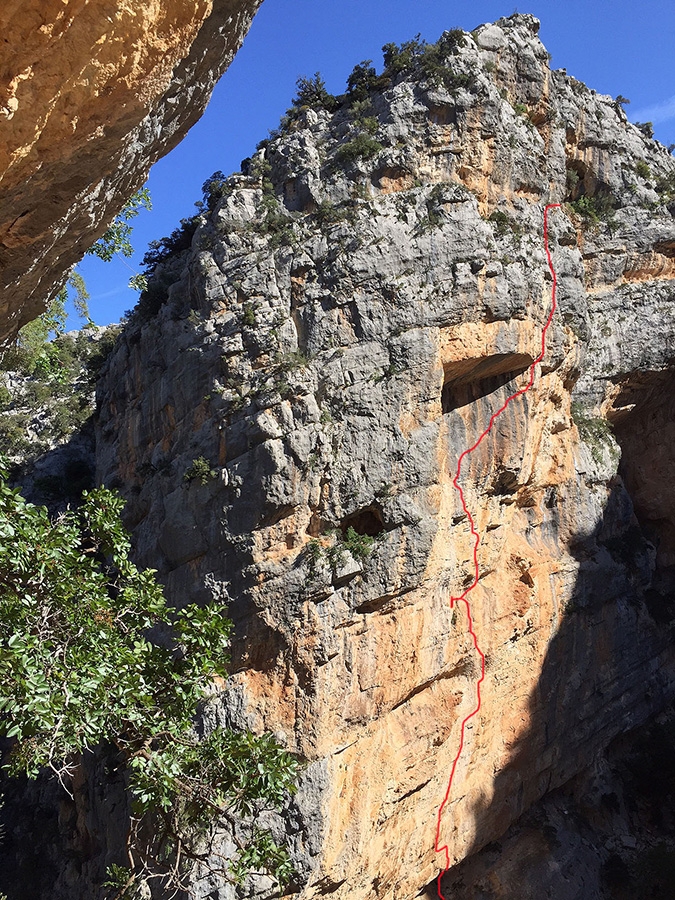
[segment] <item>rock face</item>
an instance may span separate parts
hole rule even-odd
[[[139,562],[158,568],[171,597],[180,604],[215,592],[229,596],[235,626],[233,675],[219,708],[223,721],[272,730],[308,762],[289,827],[304,900],[330,893],[334,900],[414,897],[442,866],[434,850],[436,819],[465,714],[474,706],[478,663],[462,612],[448,603],[472,577],[472,539],[452,481],[460,452],[473,443],[538,354],[552,290],[542,242],[543,205],[575,200],[549,216],[559,304],[532,391],[512,404],[462,470],[462,484],[480,532],[480,581],[471,596],[475,630],[488,661],[481,713],[472,721],[440,832],[455,864],[497,839],[539,799],[583,771],[616,736],[640,724],[675,696],[675,656],[670,627],[674,543],[672,361],[675,356],[674,284],[675,222],[667,205],[675,164],[665,149],[632,126],[616,103],[550,67],[533,16],[515,15],[448,42],[443,78],[400,73],[391,85],[333,111],[305,109],[213,197],[188,249],[161,262],[99,385],[98,477],[125,492]],[[189,476],[201,456],[214,472],[204,483]],[[214,897],[231,897],[228,885],[209,886]]]
[[[142,185],[153,162],[174,147],[203,112],[212,89],[240,45],[261,0],[163,0],[143,4],[98,0],[8,0],[0,10],[0,33],[4,38],[0,76],[0,181],[2,196],[0,211],[0,343],[45,309],[69,268],[79,260],[134,191]]]

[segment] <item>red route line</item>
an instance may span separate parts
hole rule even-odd
[[[474,568],[474,580],[461,595],[450,598],[450,609],[457,602],[463,603],[466,609],[468,627],[475,649],[481,658],[481,673],[476,685],[476,706],[464,719],[461,724],[459,747],[453,762],[444,798],[438,810],[435,843],[435,853],[445,853],[445,867],[439,874],[437,880],[437,892],[440,900],[446,900],[441,889],[441,879],[450,868],[449,849],[448,844],[439,847],[442,814],[448,802],[455,773],[464,746],[466,724],[481,710],[481,696],[480,689],[485,677],[485,656],[479,646],[473,623],[470,606],[467,596],[477,585],[479,578],[478,549],[480,542],[480,536],[475,527],[474,519],[466,504],[463,490],[459,482],[463,460],[477,448],[490,432],[496,420],[506,409],[511,402],[531,389],[533,385],[535,368],[542,360],[546,351],[546,335],[556,310],[556,295],[557,279],[548,244],[548,210],[562,206],[558,203],[546,205],[544,212],[544,245],[548,263],[552,276],[551,308],[542,331],[541,342],[541,352],[531,365],[528,384],[507,398],[503,405],[491,416],[488,426],[472,446],[464,450],[459,457],[453,484],[459,493],[461,503],[470,523],[470,527],[474,540],[473,556]]]

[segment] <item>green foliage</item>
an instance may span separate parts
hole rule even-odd
[[[242,307],[242,315],[241,317],[242,325],[249,327],[256,327],[257,321],[255,311],[255,306],[249,302],[245,302]]]
[[[87,327],[74,338],[68,334],[62,334],[44,343],[46,329],[39,335],[40,339],[34,344],[18,345],[7,350],[0,361],[0,369],[13,371],[20,377],[10,392],[6,386],[0,386],[0,453],[13,457],[35,457],[81,426],[93,411],[93,390],[101,368],[110,353],[120,329],[110,327],[96,341]],[[40,430],[38,437],[33,433],[37,414]],[[32,334],[36,333],[36,323],[32,323]]]
[[[318,566],[323,555],[323,548],[320,542],[316,539],[311,539],[305,547],[305,553],[310,577],[316,577]]]
[[[390,83],[390,77],[386,74],[378,76],[376,70],[372,65],[372,60],[368,59],[356,65],[348,77],[347,82],[347,97],[353,112],[356,103],[367,101],[372,92],[385,89]]]
[[[275,370],[277,374],[286,374],[296,369],[306,367],[309,363],[309,358],[304,352],[299,350],[289,351],[278,355],[275,361]]]
[[[426,201],[426,215],[421,219],[416,228],[417,233],[420,234],[441,227],[443,223],[443,204],[447,187],[444,183],[438,183],[432,189]]]
[[[488,221],[492,223],[495,227],[496,234],[501,237],[511,233],[517,237],[522,234],[522,230],[518,223],[502,210],[494,210],[488,218]]]
[[[249,175],[260,179],[263,189],[267,192],[273,192],[273,186],[270,179],[272,168],[270,162],[263,155],[257,155],[251,162],[249,168]]]
[[[83,754],[100,745],[116,756],[116,767],[127,771],[136,814],[132,821],[128,867],[110,867],[108,887],[128,889],[145,877],[160,877],[166,889],[179,887],[182,874],[198,854],[213,827],[233,812],[249,818],[263,805],[279,807],[295,780],[298,764],[270,737],[215,729],[200,740],[193,726],[195,713],[209,692],[214,676],[226,677],[231,625],[221,604],[169,608],[151,570],[141,571],[129,559],[130,541],[119,520],[124,501],[103,487],[85,495],[82,507],[51,522],[45,509],[31,505],[7,486],[3,470],[0,481],[0,733],[12,741],[4,766],[10,775],[26,774],[33,779],[44,767],[52,770],[66,787]],[[287,852],[249,822],[250,850],[244,840],[239,857],[224,863],[223,876],[234,881],[254,862],[256,847],[270,850],[268,857],[255,862],[279,880],[290,875]]]
[[[576,191],[581,179],[577,170],[572,168],[567,168],[566,173],[566,193],[570,198],[574,196],[575,191]]]
[[[315,579],[320,562],[323,558],[334,572],[345,564],[347,552],[357,561],[363,562],[371,555],[376,539],[366,534],[360,534],[350,525],[344,534],[336,533],[334,542],[325,546],[317,539],[310,540],[305,548],[305,556],[310,577]]]
[[[277,881],[281,884],[288,883],[294,873],[290,860],[286,851],[275,843],[270,833],[256,830],[250,840],[246,848],[241,852],[237,861],[232,870],[235,882],[241,884],[246,874],[250,872],[273,872]]]
[[[157,266],[171,257],[190,248],[194,234],[199,224],[199,216],[195,215],[187,218],[182,218],[178,227],[172,231],[170,235],[157,240],[150,241],[142,262],[145,269],[144,276],[149,277]]]
[[[142,293],[148,289],[148,276],[141,273],[137,273],[128,280],[128,287],[140,293]]]
[[[45,374],[51,370],[50,355],[54,353],[50,341],[50,335],[61,336],[65,331],[67,315],[65,306],[67,298],[67,293],[65,287],[51,302],[45,312],[24,326],[19,332],[14,347],[4,353],[0,363],[1,367],[6,370],[12,368],[31,375],[38,371]]]
[[[210,462],[204,457],[200,456],[192,461],[191,465],[184,474],[184,480],[189,481],[195,480],[203,485],[207,484],[210,480],[216,477],[217,473],[211,466]]]
[[[313,215],[320,228],[327,228],[340,222],[353,219],[353,207],[346,205],[337,205],[327,199],[318,203],[314,211]]]
[[[271,191],[263,189],[262,206],[262,217],[253,227],[258,233],[269,236],[269,246],[273,249],[286,245],[292,245],[295,241],[295,234],[293,228],[293,218],[287,214]]]
[[[133,887],[135,879],[131,869],[113,863],[106,872],[107,880],[103,883],[103,887],[109,889],[113,894],[115,900],[136,900],[137,894]]]
[[[363,159],[369,159],[375,156],[383,149],[383,145],[378,141],[368,134],[360,133],[340,146],[335,153],[335,160],[343,164],[353,163]]]
[[[221,199],[229,194],[231,190],[228,184],[227,179],[222,171],[216,170],[202,185],[202,201],[197,201],[196,206],[200,209],[204,207],[210,212],[214,211],[218,203]]]
[[[652,175],[651,170],[649,166],[646,161],[639,159],[635,164],[635,170],[637,175],[646,180],[651,179]]]
[[[668,203],[675,199],[675,172],[671,172],[669,175],[658,178],[655,185],[656,190],[661,196],[664,202]]]
[[[433,84],[445,86],[448,90],[453,91],[461,87],[467,87],[472,83],[469,75],[454,73],[448,64],[448,57],[455,53],[458,48],[464,44],[464,37],[461,29],[453,29],[443,34],[436,44],[427,44],[418,34],[410,40],[400,45],[389,43],[383,46],[385,73],[391,77],[395,77],[400,74],[417,74]]]
[[[654,131],[652,122],[646,122],[642,123],[636,122],[634,124],[642,133],[647,139],[652,139]]]
[[[615,458],[618,452],[614,441],[613,432],[610,424],[605,418],[589,415],[587,410],[578,402],[574,401],[571,406],[572,417],[578,429],[581,439],[590,447],[592,456],[596,463],[600,464],[603,460],[604,448],[609,451],[610,457]]]
[[[124,501],[102,488],[86,495],[82,509],[51,523],[45,509],[27,503],[5,484],[4,475],[0,485],[0,610],[3,638],[0,647],[0,709],[4,713],[3,734],[16,739],[6,767],[13,776],[22,772],[33,778],[46,766],[65,773],[77,754],[102,741],[112,741],[125,748],[140,749],[156,729],[178,717],[181,733],[187,726],[200,693],[200,680],[204,674],[204,663],[187,655],[187,645],[199,648],[205,637],[194,632],[193,617],[203,618],[203,611],[189,610],[176,616],[175,627],[186,647],[185,657],[178,663],[172,650],[156,646],[146,639],[147,630],[170,616],[151,572],[141,572],[128,559],[129,541],[118,520]],[[229,626],[223,629],[217,649],[225,653]]]
[[[138,215],[141,209],[151,210],[152,204],[148,188],[143,188],[132,195],[116,218],[104,233],[85,253],[94,255],[107,262],[112,260],[116,253],[120,253],[126,257],[133,256],[133,248],[130,242],[131,233],[133,229],[129,222]]]
[[[200,221],[200,214],[205,210],[210,213],[214,211],[219,201],[231,191],[225,174],[218,170],[205,180],[202,186],[202,199],[196,202],[197,214],[181,219],[178,227],[172,231],[170,235],[150,242],[142,261],[144,272],[130,280],[130,287],[148,293],[152,288],[148,281],[159,264],[184,251],[190,249],[192,240]],[[155,299],[159,302],[148,304],[150,313],[156,312],[167,295],[163,294]]]
[[[332,112],[338,108],[339,102],[337,98],[326,90],[325,83],[319,72],[316,72],[314,76],[309,78],[302,76],[297,79],[296,84],[297,93],[292,102],[296,109],[307,107],[315,109],[320,108]]]
[[[602,193],[592,196],[584,195],[569,203],[570,208],[588,224],[596,226],[602,221],[611,223],[616,206],[616,202],[610,193]]]
[[[345,565],[346,557],[345,548],[340,540],[336,540],[335,543],[326,546],[323,550],[327,562],[334,574],[340,568]]]
[[[357,560],[363,561],[369,557],[372,551],[374,542],[374,538],[366,534],[358,534],[353,527],[349,526],[346,531],[343,543],[344,548]]]
[[[383,59],[385,71],[388,75],[395,76],[399,74],[411,72],[423,53],[426,43],[419,33],[415,37],[399,45],[392,42],[386,44],[382,47]]]

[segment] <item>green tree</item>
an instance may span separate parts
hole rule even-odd
[[[279,807],[298,774],[296,761],[269,736],[216,729],[200,738],[195,728],[195,715],[215,690],[214,679],[226,677],[230,623],[221,604],[169,608],[152,570],[142,571],[129,560],[130,540],[119,520],[124,500],[102,487],[83,495],[83,506],[51,522],[45,508],[31,505],[7,485],[5,470],[0,468],[0,734],[13,740],[3,765],[10,775],[26,774],[30,779],[49,769],[67,790],[83,755],[97,748],[116,756],[117,764],[128,772],[134,812],[131,820],[128,863],[108,873],[117,897],[133,897],[132,887],[144,879],[157,878],[168,889],[177,889],[196,860],[209,860],[209,837],[215,827],[233,814],[252,817],[261,805]],[[239,855],[218,865],[223,878],[236,882],[254,865],[282,882],[292,874],[287,852],[251,823],[248,840],[241,841]]]
[[[314,76],[309,78],[304,76],[299,77],[296,82],[297,93],[292,102],[294,107],[299,108],[303,107],[322,108],[330,112],[334,111],[339,106],[339,102],[336,97],[328,92],[326,88],[325,83],[320,73],[316,72]]]
[[[27,324],[20,330],[13,348],[7,354],[3,354],[2,367],[6,369],[18,362],[20,368],[30,374],[41,368],[49,367],[52,354],[49,342],[51,338],[57,337],[65,332],[67,317],[67,304],[70,299],[79,318],[91,325],[88,303],[89,296],[84,279],[75,265],[69,272],[64,287],[51,302],[45,312]],[[101,238],[86,251],[86,255],[94,255],[107,262],[117,254],[129,257],[134,253],[130,241],[132,226],[128,223],[143,209],[151,210],[152,204],[148,189],[144,187],[133,195]],[[145,275],[136,274],[130,280],[130,286],[141,291],[146,285]]]
[[[138,215],[141,209],[152,210],[152,204],[148,188],[142,188],[132,195],[121,211],[101,237],[86,251],[86,255],[94,255],[107,262],[111,261],[116,254],[120,254],[126,257],[130,257],[134,254],[130,239],[133,227],[128,223]]]

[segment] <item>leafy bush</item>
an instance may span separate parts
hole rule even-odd
[[[0,368],[17,372],[20,378],[11,391],[3,385],[0,394],[4,401],[4,411],[0,418],[0,453],[13,457],[23,457],[22,463],[27,462],[70,435],[88,419],[94,409],[93,390],[100,371],[111,351],[120,329],[110,327],[101,335],[85,327],[74,338],[68,334],[57,335],[52,341],[46,339],[48,333],[44,322],[31,322],[34,341],[26,344],[20,343],[5,353],[0,363]]]
[[[242,309],[242,314],[241,319],[242,325],[249,327],[256,327],[257,321],[255,311],[255,307],[252,303],[248,302],[243,304]]]
[[[276,358],[274,362],[274,369],[276,374],[286,374],[297,369],[306,367],[309,363],[309,358],[304,352],[298,349],[293,351],[288,351],[284,353],[280,353]]]
[[[108,262],[114,258],[115,254],[120,253],[124,256],[129,257],[133,256],[133,248],[130,242],[130,237],[133,229],[129,222],[138,215],[141,209],[151,210],[152,204],[148,188],[143,188],[132,195],[113,222],[99,239],[87,250],[85,254],[97,256],[102,260]]]
[[[374,538],[366,534],[358,534],[353,527],[348,526],[343,542],[344,547],[355,559],[363,561],[369,557],[372,551],[374,542]]]
[[[192,461],[191,465],[184,474],[184,480],[189,481],[195,480],[204,486],[210,480],[216,477],[216,471],[212,469],[209,461],[205,457],[201,456]]]
[[[201,211],[213,212],[220,200],[229,193],[230,189],[226,177],[222,171],[218,170],[205,180],[202,186],[202,199],[195,202],[197,213],[192,216],[182,218],[178,227],[172,231],[170,235],[150,242],[142,261],[144,271],[133,279],[136,287],[141,287],[145,294],[152,290],[152,284],[147,284],[156,267],[173,256],[190,249],[194,235],[199,224]],[[165,294],[159,304],[166,298]]]
[[[448,64],[448,59],[464,42],[464,36],[461,29],[453,29],[443,34],[436,44],[428,44],[422,39],[420,34],[399,46],[394,43],[385,44],[382,49],[384,59],[385,73],[391,77],[404,73],[419,73],[420,76],[437,85],[443,84],[450,92],[460,87],[468,87],[471,82],[470,75],[453,73]]]
[[[648,164],[643,160],[638,160],[635,165],[635,170],[638,176],[646,180],[651,179],[652,175],[651,170]]]
[[[675,172],[671,172],[669,175],[658,178],[655,185],[657,191],[665,202],[669,202],[675,199]]]
[[[383,149],[383,145],[378,141],[368,134],[360,133],[350,140],[341,145],[336,151],[335,156],[337,161],[344,164],[349,163],[353,163],[362,159],[369,159],[375,156]]]
[[[494,210],[488,218],[488,221],[494,225],[497,235],[501,237],[511,232],[517,235],[520,233],[520,225],[502,210]]]
[[[371,93],[377,90],[382,90],[389,86],[391,80],[387,74],[377,75],[376,69],[372,65],[372,60],[368,59],[356,65],[348,77],[347,82],[347,97],[353,109],[355,103],[366,101]]]
[[[320,542],[316,539],[311,539],[305,547],[305,554],[307,559],[309,574],[312,579],[317,576],[318,566],[323,555],[323,548]]]
[[[418,234],[438,228],[443,224],[443,204],[447,185],[443,183],[438,183],[432,189],[426,201],[426,215],[419,222],[416,228]]]
[[[202,191],[203,199],[195,204],[199,209],[205,208],[210,212],[214,211],[219,201],[230,193],[230,189],[226,177],[222,171],[216,170],[202,185]]]
[[[299,109],[303,107],[307,107],[315,109],[320,108],[331,112],[336,110],[339,106],[339,102],[337,98],[326,90],[325,83],[319,72],[316,72],[314,76],[310,78],[302,76],[297,79],[296,84],[297,93],[292,102],[294,108]]]
[[[191,247],[192,239],[199,223],[199,215],[181,219],[179,227],[173,230],[169,236],[149,242],[147,250],[143,258],[142,263],[145,268],[144,274],[149,277],[159,263],[165,262],[169,258]]]
[[[255,231],[269,237],[269,246],[273,249],[286,245],[294,244],[296,237],[293,228],[293,218],[287,214],[272,192],[270,183],[270,190],[266,190],[263,182],[262,217],[252,226]]]
[[[603,459],[603,449],[608,448],[611,457],[617,456],[617,450],[614,441],[612,427],[605,418],[589,415],[588,410],[575,400],[571,406],[572,417],[578,429],[581,439],[590,447],[592,457],[599,465]]]
[[[217,729],[200,739],[193,726],[195,713],[208,694],[215,676],[226,677],[231,625],[221,604],[170,609],[151,570],[141,571],[129,559],[130,542],[119,520],[124,501],[104,488],[86,494],[81,508],[52,522],[44,508],[33,506],[7,486],[4,469],[0,475],[0,733],[11,741],[4,765],[10,775],[26,774],[30,779],[49,769],[67,786],[83,756],[99,745],[116,758],[115,767],[127,772],[135,810],[129,838],[129,867],[117,867],[108,877],[129,886],[146,877],[159,878],[166,890],[177,888],[185,871],[202,852],[210,829],[234,813],[249,817],[262,802],[278,808],[297,774],[297,763],[267,735],[260,736]],[[238,857],[223,863],[222,878],[238,879],[260,849],[262,867],[279,880],[289,876],[290,866],[286,852],[250,823]]]
[[[640,123],[636,122],[635,125],[642,133],[643,135],[649,139],[652,139],[654,131],[653,128],[653,123],[651,122]]]
[[[419,32],[416,36],[400,45],[390,42],[384,45],[382,49],[385,73],[391,76],[411,72],[423,53],[426,43]]]
[[[572,210],[589,224],[596,225],[602,221],[611,222],[616,208],[616,202],[610,193],[600,193],[593,196],[584,195],[568,204]]]
[[[339,206],[328,200],[325,200],[318,203],[314,211],[313,215],[320,228],[326,228],[343,221],[353,219],[353,207],[345,205]]]

